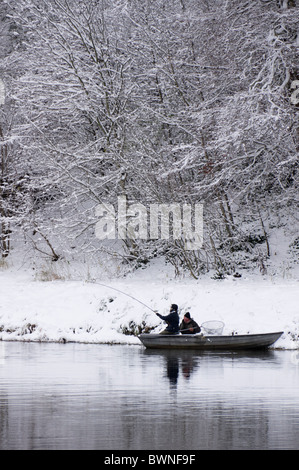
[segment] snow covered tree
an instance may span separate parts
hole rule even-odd
[[[212,266],[222,272],[234,270],[249,263],[258,263],[263,269],[271,251],[269,232],[277,214],[291,213],[291,206],[298,203],[298,105],[291,102],[292,84],[298,76],[298,12],[294,1],[176,0],[139,1],[135,0],[73,0],[9,0],[12,16],[22,32],[22,47],[10,54],[11,60],[19,64],[20,74],[13,84],[13,95],[17,106],[19,146],[25,161],[31,162],[29,183],[32,206],[28,220],[28,231],[32,226],[57,256],[48,234],[59,231],[62,243],[69,237],[69,246],[75,246],[75,238],[86,251],[102,248],[94,233],[96,205],[103,202],[115,204],[119,195],[127,196],[128,202],[155,203],[204,204],[204,246],[197,250],[185,250],[185,240],[124,240],[120,253],[132,264],[147,261],[151,256],[163,255],[180,270],[182,266],[195,277]]]
[[[27,203],[26,190],[27,182],[26,167],[26,163],[23,159],[18,146],[15,142],[15,137],[14,132],[20,123],[12,95],[12,83],[17,74],[15,64],[9,60],[9,56],[18,42],[18,33],[16,25],[9,17],[9,8],[3,3],[0,4],[0,37],[1,41],[0,60],[0,256],[7,257],[10,251],[11,241],[12,225],[20,222],[26,210]]]

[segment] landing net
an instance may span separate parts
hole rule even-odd
[[[225,325],[222,321],[206,321],[208,322],[204,322],[201,326],[204,330],[204,333],[210,335],[222,335],[223,329]]]

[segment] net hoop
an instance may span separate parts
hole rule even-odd
[[[222,335],[223,329],[225,325],[222,321],[209,321],[202,323],[201,327],[204,329],[207,334],[212,335]]]

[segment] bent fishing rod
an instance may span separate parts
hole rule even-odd
[[[157,310],[155,310],[150,307],[143,302],[131,295],[116,288],[97,281],[88,281],[89,283],[94,284],[101,285],[101,286],[106,288],[111,289],[124,295],[134,300],[150,310],[154,313],[156,314],[157,312]],[[185,330],[181,330],[181,332],[190,330],[188,329],[183,329]],[[200,329],[201,327],[205,328],[201,325],[199,325]],[[198,334],[197,332],[196,334]]]
[[[100,285],[103,287],[111,289],[124,295],[125,295],[141,304],[156,314],[158,310],[154,310],[143,302],[133,296],[114,287],[101,283],[100,283],[97,281],[89,281],[90,283]]]
[[[152,312],[157,313],[157,312],[158,311],[154,310],[143,302],[129,294],[118,289],[114,287],[100,283],[97,281],[89,281],[90,283],[100,285],[106,288],[108,288],[120,293],[127,296],[143,305],[145,307],[152,311]]]
[[[91,283],[103,286],[103,287],[111,289],[122,294],[127,296],[141,304],[156,314],[157,312],[143,302],[129,294],[124,292],[119,289],[106,285],[102,283],[95,281],[91,282]],[[183,331],[187,331],[190,329],[183,329],[185,330],[180,330]]]

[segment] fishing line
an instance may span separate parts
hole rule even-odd
[[[114,287],[101,283],[97,281],[88,281],[89,283],[94,284],[100,285],[106,288],[111,289],[124,295],[139,303],[150,310],[154,313],[156,314],[156,310],[154,310],[143,302],[133,296]],[[220,327],[221,331],[222,330],[224,326],[224,323],[220,321],[208,321],[203,323],[200,327],[206,329],[209,333],[209,329],[212,334]],[[211,325],[209,326],[214,326],[214,328],[208,328],[209,323]],[[215,328],[217,323],[217,328]],[[186,330],[181,330],[184,331]]]
[[[137,302],[138,302],[153,312],[155,313],[157,312],[150,307],[138,299],[137,299],[131,295],[124,292],[119,289],[106,285],[102,283],[100,283],[96,281],[89,281],[90,283],[100,285],[106,288],[108,288],[118,292],[129,297]]]

